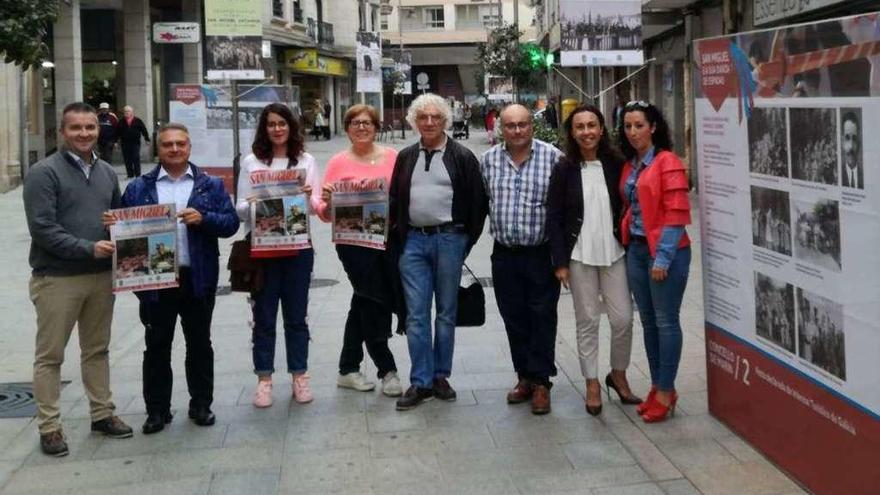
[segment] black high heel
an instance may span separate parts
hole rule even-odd
[[[614,382],[612,378],[610,373],[605,377],[606,392],[610,396],[610,389],[614,389],[617,394],[619,399],[622,404],[637,405],[642,403],[642,399],[634,395],[624,396],[621,391],[618,387]]]
[[[590,405],[585,399],[585,408],[588,414],[592,416],[598,416],[602,411],[603,406],[601,402],[597,405]],[[586,393],[588,398],[590,394],[589,391],[590,384],[589,386],[590,381],[588,379],[586,387]],[[601,401],[601,386],[600,384],[599,397]]]

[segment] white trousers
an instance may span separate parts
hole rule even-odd
[[[608,267],[588,265],[572,260],[569,266],[570,272],[570,285],[575,312],[577,348],[582,374],[586,379],[598,379],[599,335],[600,317],[604,307],[607,314],[611,330],[610,360],[611,368],[617,370],[626,370],[629,365],[632,341],[633,306],[627,280],[625,255]]]

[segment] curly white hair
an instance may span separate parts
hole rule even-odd
[[[452,111],[447,101],[442,97],[436,94],[430,93],[426,93],[419,96],[413,100],[407,111],[406,120],[413,129],[417,129],[416,120],[418,113],[422,112],[429,106],[434,106],[440,111],[443,116],[444,122],[444,129],[450,129],[452,122]]]

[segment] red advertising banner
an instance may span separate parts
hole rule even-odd
[[[880,494],[880,376],[877,360],[880,352],[880,259],[875,254],[880,242],[880,168],[874,166],[880,153],[880,14],[869,14],[696,41],[694,47],[696,150],[700,206],[710,412],[731,427],[810,490],[822,494]]]

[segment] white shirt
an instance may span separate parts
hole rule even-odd
[[[96,153],[94,151],[91,153],[92,157],[91,163],[87,163],[78,155],[72,151],[68,151],[69,156],[71,156],[83,172],[87,180],[90,178],[90,174],[92,169],[92,165],[96,162],[98,158]]]
[[[601,162],[597,160],[581,163],[581,177],[583,193],[584,216],[580,234],[573,250],[571,258],[584,264],[595,266],[610,266],[626,253],[613,234],[613,219],[608,191]]]
[[[172,178],[163,167],[160,168],[156,183],[158,202],[162,204],[173,203],[176,207],[176,212],[179,213],[187,207],[194,184],[194,176],[191,167],[187,166],[186,172],[176,179]],[[190,266],[190,258],[188,247],[187,225],[178,218],[177,225],[177,245],[178,261],[180,266]]]
[[[250,220],[250,205],[247,198],[254,194],[250,181],[250,173],[259,170],[283,170],[288,168],[289,158],[273,158],[272,162],[268,165],[256,158],[255,154],[249,154],[242,161],[238,181],[236,211],[244,226],[246,235],[251,229]],[[309,203],[309,213],[315,216],[321,196],[321,178],[317,172],[315,158],[308,153],[303,152],[294,168],[304,170],[306,175],[306,184],[311,186],[312,194]]]

